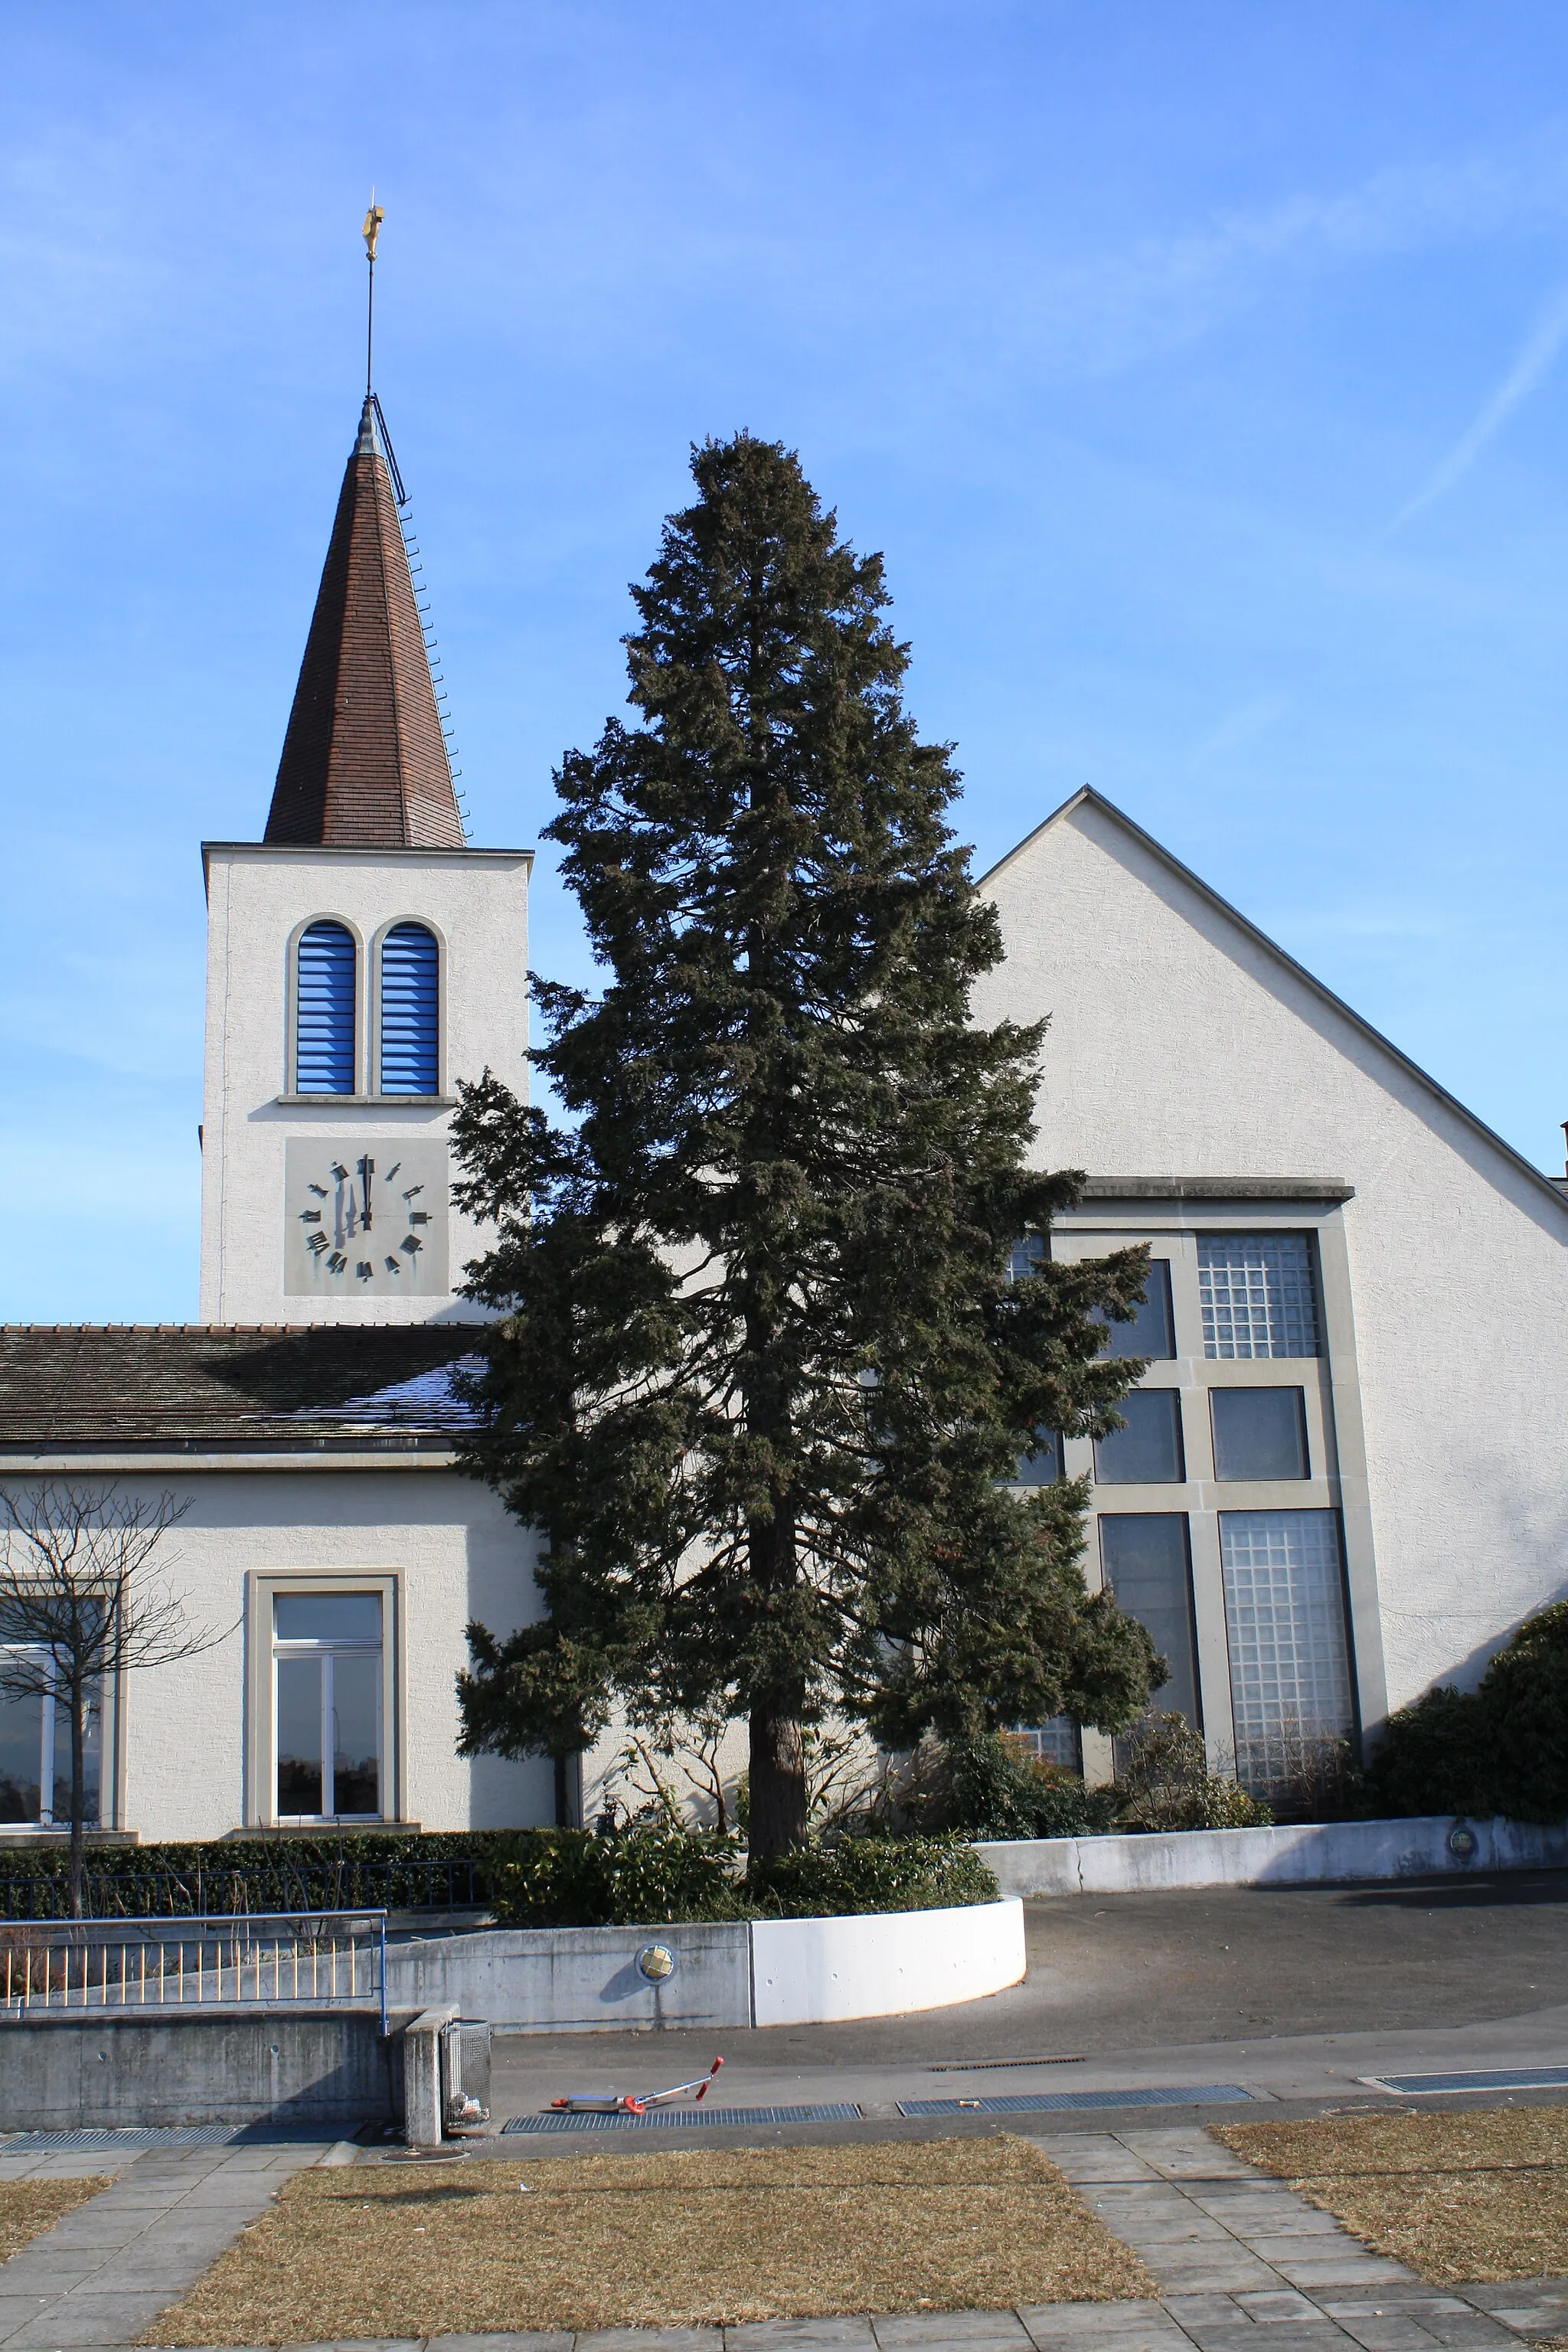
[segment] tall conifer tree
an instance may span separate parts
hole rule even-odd
[[[534,1055],[573,1122],[557,1128],[489,1074],[465,1091],[454,1130],[467,1173],[458,1196],[500,1228],[471,1291],[503,1314],[481,1337],[489,1427],[467,1458],[547,1540],[544,1621],[502,1641],[475,1625],[461,1689],[467,1749],[563,1756],[587,1744],[613,1710],[723,1706],[750,1722],[751,1847],[766,1856],[806,1837],[802,1727],[830,1709],[861,1720],[888,1746],[1058,1714],[1115,1730],[1143,1704],[1157,1662],[1142,1629],[1082,1584],[1082,1486],[1008,1491],[1039,1430],[1103,1433],[1138,1364],[1105,1359],[1092,1309],[1124,1318],[1142,1295],[1144,1253],[1053,1264],[1044,1236],[1079,1181],[1026,1166],[1041,1027],[973,1025],[969,992],[1003,950],[945,820],[959,782],[945,748],[921,744],[900,701],[907,653],[888,629],[881,559],[856,556],[784,448],[745,435],[693,451],[697,501],[668,520],[627,642],[635,727],[611,719],[595,749],[563,761],[552,836],[606,981],[600,994],[536,982],[549,1041]]]

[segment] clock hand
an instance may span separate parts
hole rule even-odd
[[[368,1157],[362,1157],[357,1164],[362,1180],[362,1229],[368,1234],[372,1229],[372,1180],[374,1170],[374,1160]]]

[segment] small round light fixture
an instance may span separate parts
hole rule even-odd
[[[658,1984],[668,1980],[674,1973],[676,1964],[674,1953],[668,1947],[654,1943],[639,1951],[637,1958],[637,1967],[643,1978],[650,1983]]]
[[[1449,1832],[1447,1841],[1448,1850],[1458,1862],[1469,1862],[1476,1856],[1479,1843],[1475,1832],[1460,1822]]]

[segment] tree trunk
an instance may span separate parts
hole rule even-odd
[[[750,1812],[748,1845],[752,1857],[766,1859],[807,1843],[808,1805],[802,1727],[797,1716],[782,1713],[770,1706],[757,1706],[750,1715]]]
[[[85,1797],[84,1776],[86,1692],[79,1684],[73,1683],[68,1692],[72,1782],[70,1806],[69,1883],[69,1909],[72,1919],[83,1917]]]

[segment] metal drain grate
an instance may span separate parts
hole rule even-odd
[[[242,2136],[241,2128],[231,2124],[203,2126],[159,2128],[148,2127],[94,2127],[24,2132],[0,2137],[0,2156],[10,2157],[54,2151],[139,2153],[155,2147],[177,2147],[229,2144]]]
[[[653,2110],[641,2115],[602,2112],[551,2112],[510,2118],[500,2127],[503,2135],[616,2129],[677,2129],[858,2120],[861,2119],[861,2110],[856,2103],[843,2102],[828,2104]]]
[[[1533,2068],[1487,2070],[1391,2075],[1360,2078],[1366,2085],[1394,2093],[1413,2095],[1557,2087],[1568,2084],[1568,2067],[1542,2066]]]
[[[1212,2085],[1000,2095],[964,2099],[900,2100],[897,2104],[900,2114],[907,2117],[962,2113],[1012,2114],[1083,2109],[1249,2102],[1253,2095],[1235,2084]]]

